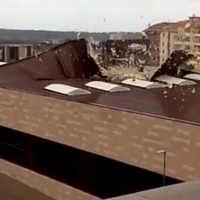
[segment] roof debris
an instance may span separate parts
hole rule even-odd
[[[97,64],[95,56],[90,53],[92,50],[88,49],[87,42],[83,39],[78,40],[71,40],[55,47],[47,51],[32,57],[20,60],[16,62],[3,65],[0,68],[0,87],[5,88],[19,90],[52,97],[89,104],[99,105],[119,109],[127,110],[131,112],[138,112],[156,116],[163,116],[171,119],[175,119],[200,124],[200,119],[198,116],[200,111],[200,107],[199,103],[200,99],[200,82],[196,81],[197,84],[183,87],[177,86],[172,87],[172,84],[167,85],[167,88],[160,88],[148,90],[132,86],[126,86],[131,90],[124,93],[116,93],[108,94],[107,92],[98,90],[94,88],[89,88],[85,85],[92,80],[96,81],[97,80],[113,82],[118,80],[119,86],[123,79],[131,78],[135,79],[152,80],[157,77],[164,74],[178,76],[182,73],[186,73],[188,69],[185,71],[186,67],[182,67],[179,73],[180,65],[189,67],[189,57],[194,58],[187,53],[188,52],[180,51],[173,52],[169,59],[161,66],[160,70],[155,69],[149,70],[147,66],[143,72],[138,72],[138,70],[134,68],[125,68],[121,66],[105,69]],[[87,95],[69,96],[45,90],[44,89],[46,86],[51,84],[62,84],[83,89],[90,90],[91,94]],[[170,66],[169,62],[175,65]]]
[[[195,68],[195,64],[196,64],[195,60],[195,56],[192,54],[190,54],[183,50],[176,50],[171,53],[171,54],[161,66],[152,76],[150,80],[153,81],[160,76],[165,75],[181,78],[188,73],[193,71]]]

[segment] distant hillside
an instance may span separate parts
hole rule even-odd
[[[78,33],[80,38],[86,38],[91,37],[96,41],[105,41],[109,39],[110,38],[110,34],[114,34],[117,32],[112,32],[108,33],[104,32],[95,32],[91,33],[85,32],[67,32],[55,31],[35,30],[22,30],[4,29],[0,29],[0,43],[7,43],[5,42],[14,43],[36,43],[44,41],[50,41],[55,40],[62,41],[70,39],[76,39]],[[125,33],[126,37],[130,39],[137,39],[142,38],[143,34],[144,33],[136,32],[134,33],[121,32],[122,34]]]
[[[8,42],[12,41],[23,42],[37,42],[42,41],[57,40],[62,41],[68,39],[76,39],[79,32],[68,32],[54,31],[50,31],[36,30],[38,31],[32,30],[20,30],[4,29],[0,29],[0,42]],[[95,39],[94,40],[100,41],[104,41],[108,39],[109,39],[109,33],[104,33],[106,32],[100,33],[93,33],[81,32],[81,37],[83,37],[88,38],[86,37],[91,36]]]

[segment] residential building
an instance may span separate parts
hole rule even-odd
[[[145,31],[150,40],[150,46],[149,50],[152,56],[151,64],[157,64],[155,65],[161,64],[166,57],[174,50],[183,49],[187,50],[197,55],[200,54],[200,17],[194,16],[193,16],[186,20],[181,21],[177,22],[165,22],[153,25],[148,27]]]
[[[151,59],[149,61],[149,65],[159,65],[160,55],[160,34],[161,30],[163,30],[167,27],[168,27],[170,23],[164,22],[162,23],[155,24],[150,26],[146,29],[144,31],[148,37],[150,41],[150,44],[149,51],[151,55]]]
[[[160,64],[164,62],[164,61],[169,55],[169,54],[175,50],[185,50],[198,56],[200,56],[200,17],[194,17],[194,16],[189,18],[190,21],[175,26],[171,26],[171,28],[166,30],[162,30],[160,33]]]
[[[11,62],[25,58],[31,56],[33,52],[33,45],[29,44],[11,44],[7,43],[5,44],[0,44],[0,61],[3,62]]]

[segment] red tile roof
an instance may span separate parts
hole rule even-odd
[[[181,27],[185,27],[187,23],[190,23],[191,22],[189,18],[188,20],[184,20],[176,22],[163,22],[155,24],[151,26],[144,30],[147,31],[159,31],[169,29],[175,29]],[[198,18],[194,21],[194,25],[200,27],[200,18]]]
[[[160,23],[159,23],[152,25],[146,29],[144,30],[147,31],[160,30],[164,28],[168,27],[173,23],[167,22],[162,22]]]

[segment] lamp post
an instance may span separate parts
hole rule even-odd
[[[156,152],[159,154],[163,154],[163,186],[165,186],[166,170],[166,157],[167,151],[165,150],[160,150]]]

